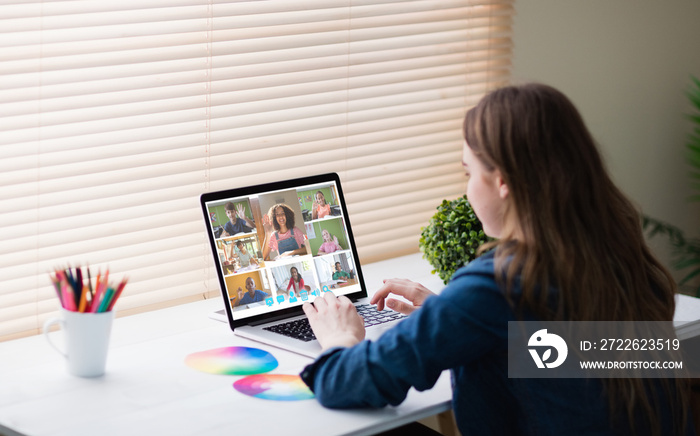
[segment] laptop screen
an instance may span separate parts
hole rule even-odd
[[[219,280],[231,326],[246,324],[257,319],[264,320],[275,316],[301,312],[301,305],[326,292],[358,298],[366,296],[357,254],[338,176],[334,173],[279,182],[202,194],[201,202]]]

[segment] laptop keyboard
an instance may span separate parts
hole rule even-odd
[[[300,319],[263,328],[263,329],[307,342],[316,339],[310,326],[307,318]],[[360,304],[355,306],[359,314],[363,317],[365,327],[368,327],[381,324],[405,317],[403,314],[389,310],[383,311],[378,311],[375,306],[368,304]]]

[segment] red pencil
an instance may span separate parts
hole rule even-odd
[[[98,275],[95,293],[93,297],[92,306],[91,304],[90,312],[96,312],[99,307],[103,294],[107,287],[108,281],[109,270],[107,270],[103,279],[100,282],[100,276],[98,272]]]
[[[112,311],[113,307],[115,304],[117,299],[118,299],[126,284],[128,279],[124,278],[119,285],[116,291],[113,295],[112,299],[106,311]]]

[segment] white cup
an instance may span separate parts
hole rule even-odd
[[[97,377],[104,374],[114,311],[95,313],[83,313],[61,309],[61,317],[47,320],[43,327],[43,334],[51,346],[66,358],[68,371],[70,374],[81,377]],[[66,352],[57,347],[52,341],[49,332],[50,327],[57,323],[61,325],[65,339]]]

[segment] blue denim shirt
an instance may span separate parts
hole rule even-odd
[[[351,348],[339,348],[328,351],[302,372],[302,377],[314,392],[322,405],[331,408],[380,407],[401,404],[412,386],[420,391],[431,389],[444,369],[451,369],[453,386],[453,408],[459,429],[463,435],[613,435],[607,399],[598,379],[522,379],[508,378],[507,359],[507,322],[515,320],[513,311],[495,281],[492,253],[488,253],[458,271],[439,296],[429,297],[422,307],[374,342],[364,341]],[[620,421],[626,423],[626,414]]]

